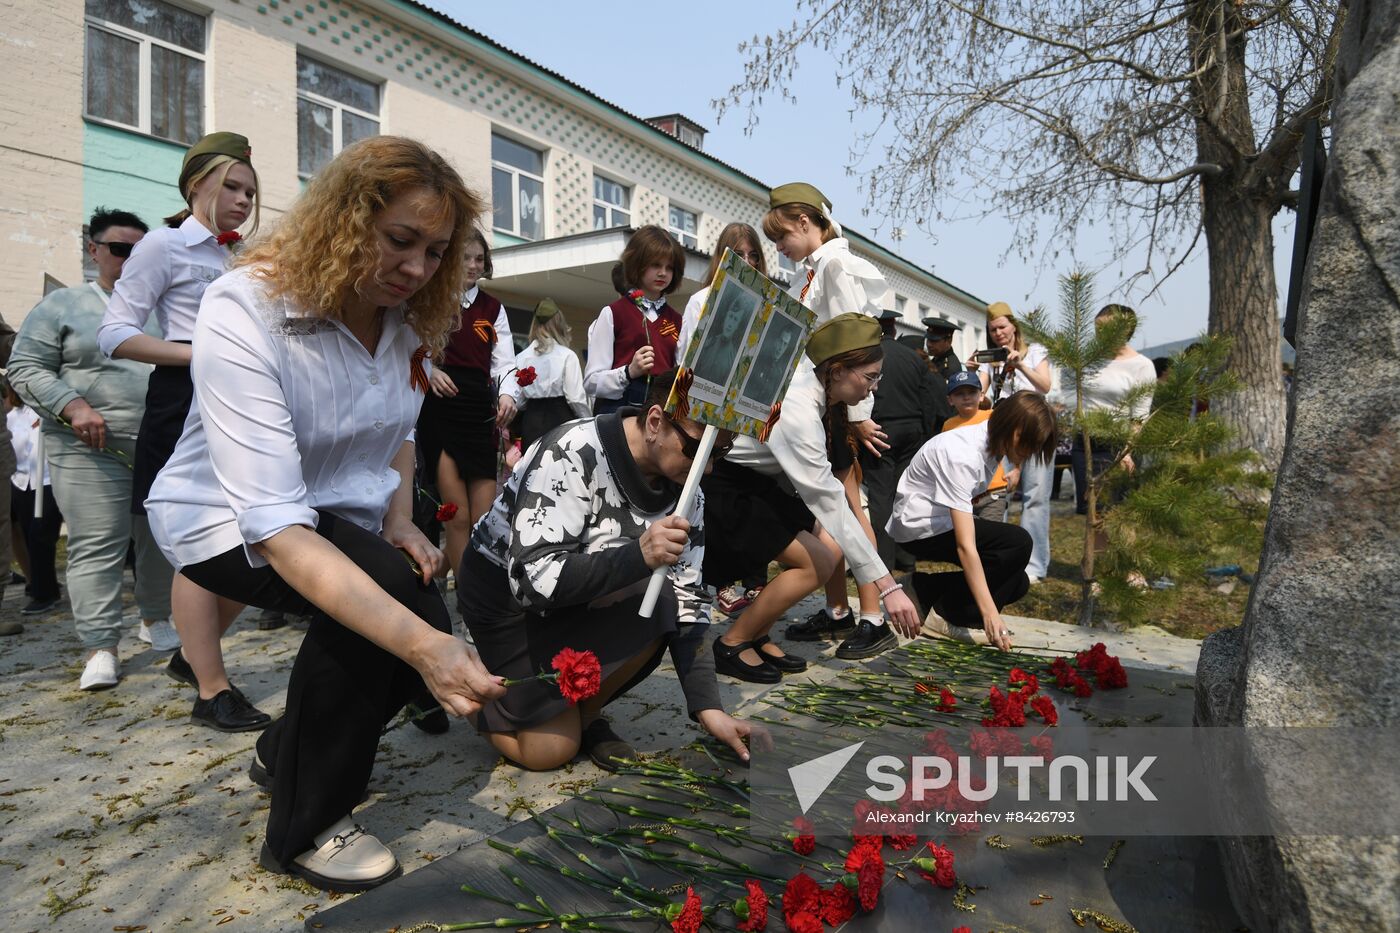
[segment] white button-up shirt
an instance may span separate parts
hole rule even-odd
[[[882,306],[888,286],[882,274],[872,263],[851,253],[849,243],[844,237],[838,237],[824,243],[803,260],[789,287],[789,293],[795,300],[799,300],[816,315],[815,326],[820,326],[840,314],[854,311],[878,318],[883,310]],[[873,394],[862,402],[848,407],[849,420],[853,422],[868,420],[873,410]],[[811,369],[811,363],[804,354],[799,363],[799,369]],[[808,281],[808,272],[813,273],[805,298],[799,298]]]
[[[824,418],[826,403],[825,391],[813,372],[809,370],[796,372],[783,400],[781,415],[765,445],[746,435],[738,435],[727,461],[766,475],[786,477],[802,501],[840,546],[847,562],[858,582],[867,583],[884,577],[888,572],[849,505],[842,485],[833,474],[828,456]]]
[[[677,366],[682,364],[690,341],[695,335],[697,330],[699,317],[711,290],[711,286],[707,285],[698,290],[688,301],[683,314],[683,321],[678,341],[676,354]]]
[[[941,433],[923,444],[899,479],[891,515],[885,528],[894,541],[903,542],[932,538],[953,529],[951,511],[973,512],[973,498],[986,491],[1000,462],[987,453],[989,423],[985,421]]]
[[[120,343],[143,333],[150,315],[155,314],[165,339],[173,341],[191,341],[194,333],[196,317],[206,288],[226,270],[230,259],[228,249],[218,244],[215,235],[192,216],[178,228],[164,227],[149,233],[138,242],[124,265],[98,332],[98,342],[102,353],[110,359]]]
[[[267,563],[249,548],[294,525],[316,527],[318,507],[377,533],[401,478],[391,463],[416,422],[424,395],[410,385],[410,361],[421,341],[398,308],[386,309],[381,337],[373,355],[339,322],[308,316],[287,299],[270,299],[248,268],[239,268],[209,287],[194,335],[194,399],[184,433],[145,501],[151,528],[166,557],[177,568],[211,558],[242,545],[252,567]]]
[[[532,400],[559,397],[564,397],[579,418],[591,417],[591,411],[584,388],[581,368],[577,355],[568,347],[554,342],[548,351],[541,351],[537,341],[533,341],[514,359],[515,372],[508,381],[514,383],[523,405]],[[529,385],[519,386],[518,373],[532,367],[536,377]]]

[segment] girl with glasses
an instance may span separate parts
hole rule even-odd
[[[834,318],[814,331],[806,351],[813,368],[798,368],[784,398],[781,415],[765,444],[740,435],[729,455],[705,481],[710,535],[704,570],[707,580],[727,581],[746,568],[777,562],[784,568],[712,646],[717,671],[749,682],[777,683],[783,674],[804,671],[806,662],[785,653],[768,635],[778,618],[829,577],[844,554],[860,584],[870,585],[903,633],[912,637],[919,627],[912,603],[900,590],[853,511],[835,471],[840,462],[850,463],[848,408],[867,399],[883,363],[880,325],[868,315],[849,313]]]
[[[516,468],[492,508],[475,529],[462,565],[457,604],[487,667],[498,675],[527,679],[481,709],[476,725],[499,753],[528,770],[556,769],[581,751],[606,770],[616,769],[616,759],[635,759],[636,751],[602,717],[603,708],[649,675],[669,650],[691,718],[746,759],[751,725],[732,718],[722,710],[709,651],[709,605],[698,589],[705,550],[705,496],[699,493],[687,516],[672,514],[702,436],[702,425],[663,412],[675,373],[654,375],[645,405],[561,426],[537,443]],[[563,699],[557,686],[534,678],[563,647],[595,652],[603,669],[598,695],[573,707]],[[650,619],[637,613],[653,569],[668,567],[668,582]],[[732,440],[722,431],[716,449],[722,452]]]
[[[683,358],[690,340],[695,334],[698,320],[726,249],[730,249],[751,266],[764,275],[768,275],[765,257],[760,247],[760,241],[756,230],[750,224],[734,222],[725,226],[717,239],[705,279],[707,284],[696,292],[686,304],[677,347],[677,361]]]
[[[98,334],[99,347],[109,358],[154,363],[134,458],[132,511],[140,517],[155,478],[170,457],[182,432],[194,394],[190,376],[191,344],[205,289],[229,268],[239,229],[251,220],[250,233],[256,230],[259,216],[258,181],[246,136],[220,131],[203,137],[185,153],[177,186],[188,207],[166,220],[167,227],[149,233],[136,245],[117,282]],[[226,733],[264,729],[271,720],[228,681],[219,641],[244,606],[235,600],[220,600],[181,576],[174,577],[171,598],[175,631],[153,625],[153,648],[173,651],[165,669],[170,676],[195,686],[198,692],[191,714],[191,721]],[[142,332],[152,315],[158,320],[163,339]]]

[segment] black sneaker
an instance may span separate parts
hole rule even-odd
[[[856,630],[856,615],[851,612],[837,619],[833,619],[824,609],[819,609],[802,622],[789,625],[785,631],[784,636],[789,641],[812,641],[831,640],[847,636]]]
[[[267,631],[279,629],[286,626],[288,624],[286,616],[282,612],[274,610],[263,610],[256,618],[256,626],[259,631]]]
[[[60,597],[56,597],[42,599],[38,598],[31,599],[21,610],[22,616],[35,616],[42,615],[54,610],[60,604]]]
[[[635,748],[615,734],[607,720],[600,717],[592,722],[583,731],[581,738],[581,749],[598,767],[613,773],[622,765],[623,761],[637,761],[637,753]]]
[[[259,731],[267,727],[271,721],[271,717],[256,708],[236,689],[231,688],[222,691],[210,699],[196,698],[191,714],[191,721],[214,729],[218,731],[231,733],[236,732]]]
[[[857,660],[875,656],[897,645],[898,639],[889,624],[875,625],[867,620],[861,620],[856,628],[855,633],[838,647],[835,654],[838,659]]]

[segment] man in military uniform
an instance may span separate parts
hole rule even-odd
[[[943,317],[927,317],[921,320],[926,328],[925,345],[931,368],[941,376],[945,382],[958,372],[962,371],[964,367],[952,348],[952,337],[954,332],[963,329],[961,324]]]
[[[884,355],[881,379],[875,390],[872,418],[883,430],[890,447],[878,458],[862,448],[860,459],[871,519],[881,560],[891,571],[900,565],[912,569],[914,559],[888,536],[884,528],[891,514],[898,479],[920,447],[952,413],[943,380],[929,368],[919,353],[896,339],[895,322],[901,316],[894,310],[885,310],[880,318],[883,335],[881,345]]]

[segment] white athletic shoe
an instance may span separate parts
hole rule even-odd
[[[351,892],[368,890],[396,877],[401,873],[401,867],[393,853],[375,837],[369,833],[347,816],[313,839],[316,848],[296,857],[288,868],[292,873],[325,890],[340,892]]]
[[[984,645],[988,644],[985,632],[981,627],[974,629],[952,624],[935,612],[930,611],[925,619],[920,633],[927,637],[948,639],[966,643]]]
[[[154,650],[162,652],[169,652],[181,647],[181,640],[173,625],[168,620],[160,620],[149,624],[142,620],[137,636],[143,641],[151,645]]]
[[[119,664],[117,656],[113,652],[104,649],[96,651],[88,661],[80,678],[80,689],[88,691],[112,688],[119,682]]]

